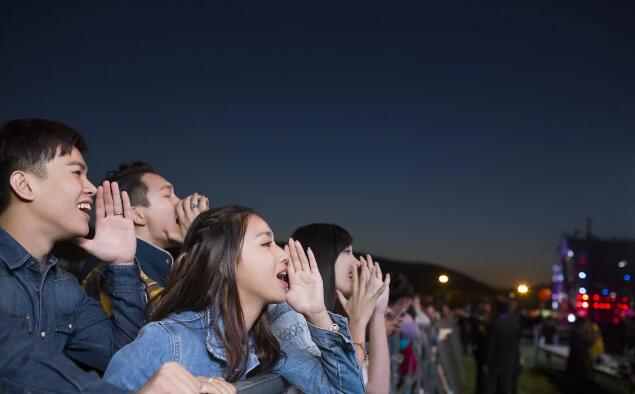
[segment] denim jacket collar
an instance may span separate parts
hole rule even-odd
[[[218,359],[227,362],[227,351],[222,341],[215,333],[211,326],[212,317],[214,313],[210,308],[206,311],[202,312],[196,312],[190,311],[177,314],[170,316],[170,319],[176,322],[183,323],[189,322],[199,328],[205,328],[205,341],[208,352]],[[259,361],[255,353],[255,344],[251,335],[248,337],[249,350],[249,354],[246,371],[248,373],[259,365]],[[215,318],[221,334],[224,335],[224,325],[220,314],[216,314]]]
[[[4,262],[7,267],[12,270],[20,268],[23,265],[30,260],[35,261],[35,258],[19,243],[10,235],[2,229],[0,229],[0,260]],[[49,254],[45,265],[54,265],[57,263],[57,259],[51,254]]]

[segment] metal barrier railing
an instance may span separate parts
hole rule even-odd
[[[459,325],[440,325],[438,326],[430,326],[420,330],[419,339],[412,341],[416,362],[416,369],[402,377],[400,367],[403,357],[399,350],[400,338],[398,333],[388,338],[391,350],[390,371],[391,375],[390,394],[418,394],[421,388],[427,394],[444,394],[448,393],[459,394],[460,390],[456,376],[456,371],[461,381],[465,381],[465,372],[459,339]],[[271,394],[284,393],[291,387],[280,375],[270,373],[253,377],[235,384],[238,392],[242,394]],[[449,330],[447,335],[443,339],[439,339],[439,330]]]

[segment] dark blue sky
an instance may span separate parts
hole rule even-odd
[[[0,13],[0,118],[47,117],[66,122],[84,132],[91,148],[87,157],[93,181],[122,160],[142,159],[153,163],[183,194],[199,191],[210,195],[214,204],[241,203],[259,210],[281,239],[298,226],[313,221],[337,222],[350,230],[356,240],[354,246],[381,255],[410,260],[428,260],[458,269],[494,285],[509,286],[520,280],[548,281],[560,233],[584,226],[585,216],[593,217],[595,234],[606,236],[635,236],[635,8],[631,2],[587,1],[532,1],[298,2],[144,2],[112,1],[32,2],[4,1]]]

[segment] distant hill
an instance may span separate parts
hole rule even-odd
[[[378,256],[373,256],[373,260],[379,261],[384,272],[398,271],[404,274],[411,282],[416,292],[420,294],[433,296],[437,298],[444,299],[448,302],[455,305],[461,305],[485,297],[493,298],[506,293],[504,290],[496,289],[461,272],[434,264],[425,262],[407,262],[395,260]],[[439,283],[438,279],[440,274],[446,274],[449,278],[449,282],[445,284]]]

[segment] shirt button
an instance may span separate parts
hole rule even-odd
[[[72,328],[72,324],[70,324],[68,325],[69,329]]]
[[[40,337],[45,337],[46,336],[46,332],[44,331],[42,331],[40,335],[42,336]]]

